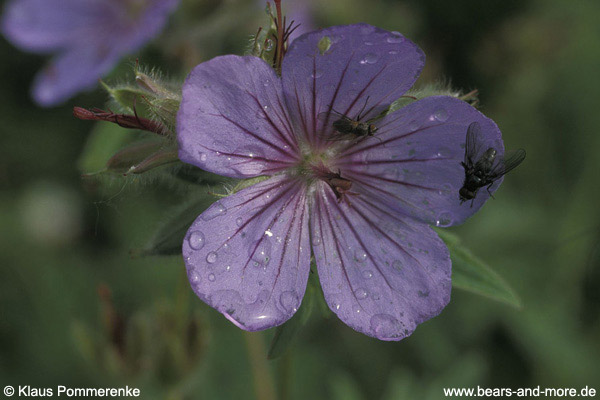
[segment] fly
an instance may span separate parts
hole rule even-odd
[[[524,149],[519,149],[511,152],[501,159],[497,155],[497,150],[492,147],[487,148],[482,155],[478,157],[482,144],[480,123],[474,122],[469,125],[467,130],[464,161],[461,164],[465,171],[465,177],[463,185],[459,191],[459,197],[462,203],[471,199],[471,208],[479,189],[487,186],[488,193],[493,197],[490,188],[495,181],[516,167],[524,160],[526,153]]]
[[[363,107],[354,119],[349,117],[346,115],[332,109],[330,111],[321,113],[317,117],[322,121],[327,122],[331,114],[334,114],[336,118],[333,122],[332,125],[337,134],[332,137],[329,137],[328,140],[348,140],[352,139],[359,140],[372,136],[376,133],[378,128],[372,123],[373,119],[365,121],[361,121],[364,117],[363,113],[366,107],[368,101],[368,97]]]
[[[350,191],[352,187],[352,181],[341,177],[339,169],[337,173],[331,172],[324,173],[320,176],[330,187],[333,191],[339,204],[344,200],[346,195],[357,195],[357,193]]]

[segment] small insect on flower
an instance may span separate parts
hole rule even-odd
[[[339,204],[345,199],[344,195],[356,195],[358,194],[350,191],[352,185],[352,181],[341,177],[341,172],[339,171],[336,173],[331,172],[324,175],[322,179],[330,186],[334,193]]]
[[[364,115],[363,113],[369,99],[367,98],[363,107],[354,119],[349,117],[346,115],[332,109],[329,111],[318,114],[318,119],[326,123],[330,118],[331,114],[334,114],[337,119],[334,120],[332,124],[336,134],[328,138],[328,140],[352,140],[350,139],[360,140],[374,135],[378,128],[373,124],[374,119],[362,122]]]
[[[461,203],[471,199],[471,207],[479,189],[486,186],[489,194],[493,197],[490,188],[495,181],[516,167],[524,160],[526,153],[524,149],[519,149],[508,153],[505,157],[497,158],[497,150],[492,147],[487,148],[480,157],[477,157],[481,150],[482,142],[481,129],[479,123],[474,122],[469,125],[467,130],[464,161],[461,164],[465,171],[465,176],[464,183],[459,192]]]

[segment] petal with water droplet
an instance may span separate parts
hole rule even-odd
[[[252,331],[266,329],[283,323],[295,313],[305,292],[310,266],[310,249],[309,245],[308,212],[303,184],[280,175],[252,186],[219,201],[221,207],[228,209],[226,213],[207,219],[201,214],[192,225],[183,246],[183,253],[192,287],[201,299],[219,311],[241,328]],[[197,246],[197,232],[204,232],[203,246]],[[277,242],[276,237],[284,238]],[[198,276],[207,278],[198,280]],[[213,212],[211,208],[205,212]]]
[[[385,40],[391,37],[395,38],[392,33],[366,24],[358,24],[346,26],[336,26],[305,34],[292,43],[283,63],[282,70],[282,79],[285,97],[290,108],[290,113],[309,141],[318,141],[323,127],[333,124],[333,117],[326,117],[320,122],[316,116],[332,109],[354,118],[364,108],[363,113],[366,119],[372,118],[407,91],[414,83],[424,65],[424,55],[420,48],[409,40]],[[320,54],[318,50],[319,43],[325,37],[331,37],[332,43],[327,52]],[[318,74],[322,72],[319,78],[305,79]]]
[[[399,340],[411,334],[417,325],[438,314],[449,301],[451,285],[450,279],[451,265],[448,250],[433,230],[426,225],[405,217],[401,218],[396,212],[382,204],[373,203],[363,196],[352,196],[350,207],[346,202],[339,202],[326,184],[321,184],[317,190],[311,217],[311,235],[320,237],[322,245],[313,247],[320,280],[327,303],[342,321],[356,330],[383,340]],[[362,262],[357,262],[353,249],[364,249],[366,256]],[[334,252],[340,257],[333,257]]]
[[[459,224],[478,210],[490,196],[485,189],[479,191],[472,208],[470,202],[460,203],[459,191],[464,182],[465,171],[461,164],[465,154],[464,146],[468,127],[472,122],[480,123],[483,140],[481,148],[494,147],[502,155],[504,151],[500,131],[493,121],[465,102],[448,96],[432,96],[410,104],[383,118],[379,123],[375,137],[364,140],[341,155],[337,165],[341,168],[342,175],[353,182],[352,190],[362,195],[380,199],[393,208],[432,225],[447,226]],[[499,186],[501,179],[492,186],[492,192]],[[392,168],[398,173],[393,176],[388,173]]]
[[[272,174],[290,165],[297,157],[297,145],[283,97],[281,82],[274,70],[261,59],[249,56],[243,57],[229,55],[215,58],[199,65],[190,73],[183,87],[181,105],[177,116],[179,151],[180,159],[208,171],[236,178],[245,178],[267,173]],[[269,85],[263,85],[268,81]]]

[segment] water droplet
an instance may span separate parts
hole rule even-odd
[[[209,252],[206,257],[206,259],[207,263],[211,264],[215,263],[218,257],[217,253],[215,252]]]
[[[258,110],[255,115],[256,115],[256,117],[261,119],[265,119],[266,117],[265,113],[261,110]]]
[[[360,64],[373,64],[377,62],[378,58],[378,56],[374,53],[368,53],[360,60]]]
[[[265,50],[267,51],[271,51],[273,49],[274,45],[274,43],[272,39],[268,39],[265,44]]]
[[[416,131],[417,130],[421,127],[421,124],[417,121],[412,121],[408,126],[409,131],[412,132]]]
[[[367,41],[366,42],[365,40],[364,45],[368,46],[372,46],[373,44],[373,42]]]
[[[360,289],[355,290],[354,294],[356,298],[360,300],[364,299],[368,297],[368,292],[364,289],[362,288],[358,288]]]
[[[281,294],[280,298],[280,302],[284,309],[289,313],[296,312],[299,304],[299,300],[298,296],[295,291],[286,291]]]
[[[359,248],[357,248],[354,252],[354,257],[356,261],[361,262],[365,261],[367,259],[367,255],[365,251],[363,249]]]
[[[236,223],[238,227],[241,227],[243,224],[243,219],[240,217],[239,216],[236,220]]]
[[[398,320],[392,316],[388,314],[375,314],[370,320],[371,330],[375,333],[376,337],[381,338],[396,338],[401,336],[401,332],[402,326]]]
[[[380,299],[380,297],[379,293],[375,292],[373,292],[371,296],[374,299],[372,300],[376,300],[376,301]]]
[[[199,158],[201,162],[206,162],[207,158],[207,155],[206,154],[201,152],[200,154],[199,152]]]
[[[443,212],[437,217],[436,222],[436,226],[441,227],[447,227],[451,225],[453,221],[453,215],[448,212]]]
[[[311,78],[313,78],[317,79],[321,77],[323,73],[322,72],[321,70],[316,70],[316,72],[311,73]]]
[[[368,270],[366,270],[362,272],[362,275],[364,279],[369,279],[373,277],[373,275],[372,271]]]
[[[392,262],[392,266],[395,272],[401,273],[403,269],[403,263],[399,260],[395,260]]]
[[[267,236],[263,236],[263,238],[259,240],[258,247],[252,246],[250,248],[250,252],[252,261],[254,261],[253,265],[257,267],[266,267],[270,261],[271,251],[272,244],[271,243]]]
[[[387,37],[386,41],[389,43],[401,43],[405,41],[405,39],[399,32],[395,31],[390,33],[392,34],[391,35]]]
[[[211,272],[208,276],[208,280],[212,282],[214,282],[216,278],[214,274],[212,273]]]
[[[267,79],[263,84],[263,86],[268,87],[270,84],[270,80]]]
[[[190,235],[188,239],[189,245],[192,249],[197,250],[199,250],[203,248],[205,244],[205,237],[203,233],[199,231],[193,231]]]
[[[201,218],[206,221],[212,220],[216,217],[224,215],[227,213],[227,208],[219,201],[213,204],[203,213],[202,212]]]
[[[388,54],[393,55],[399,54],[398,53],[398,51],[394,50],[390,50],[388,53]]]
[[[190,282],[194,284],[199,283],[201,279],[199,274],[194,270],[189,273],[189,278]]]
[[[312,238],[312,244],[315,246],[317,246],[321,244],[321,238],[318,233]]]
[[[449,116],[447,111],[444,109],[438,109],[438,110],[434,112],[433,117],[438,121],[443,122],[447,121]]]

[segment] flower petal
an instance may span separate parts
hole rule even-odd
[[[273,69],[259,58],[249,56],[243,57],[230,55],[215,58],[199,65],[189,75],[184,85],[181,106],[177,117],[180,157],[183,161],[217,174],[239,178],[273,173],[286,167],[296,159],[297,147],[283,102],[281,83]]]
[[[393,33],[365,24],[348,25],[323,29],[303,35],[292,43],[283,63],[282,72],[282,80],[287,103],[299,129],[307,134],[307,140],[313,143],[318,142],[321,136],[326,134],[321,127],[332,125],[334,116],[327,116],[320,127],[316,116],[334,110],[354,119],[364,109],[365,121],[376,115],[381,109],[400,97],[413,85],[424,65],[424,54],[416,45],[398,33]],[[324,48],[319,49],[320,40],[329,41],[330,47],[323,52]]]
[[[377,197],[383,202],[407,215],[438,226],[448,226],[461,223],[479,209],[490,196],[485,188],[479,191],[472,207],[470,201],[460,204],[459,191],[464,182],[465,172],[460,163],[464,160],[467,128],[473,122],[479,122],[482,134],[482,148],[495,147],[500,157],[505,153],[500,131],[496,124],[467,103],[448,96],[433,96],[413,103],[387,116],[377,123],[378,129],[375,135],[349,147],[340,157],[337,165],[341,170],[342,176],[354,183],[352,190],[367,196]],[[494,192],[500,184],[500,178],[489,191]]]
[[[92,46],[84,46],[72,49],[54,59],[42,70],[36,75],[32,90],[35,101],[39,104],[45,106],[51,106],[61,103],[80,91],[90,89],[97,85],[99,77],[110,71],[121,55],[108,49],[102,49]]]
[[[89,1],[73,0],[62,0],[58,1],[46,0],[20,0],[7,3],[2,20],[2,33],[16,45],[24,49],[32,51],[48,52],[72,43],[75,43],[83,37],[88,38],[98,29],[107,6],[104,1],[98,0]]]
[[[205,302],[219,311],[241,328],[251,331],[266,329],[283,323],[295,313],[304,295],[310,268],[310,255],[308,225],[308,213],[304,188],[301,183],[277,176],[248,188],[217,202],[198,217],[189,230],[183,245],[183,254],[190,282],[197,295]]]
[[[401,219],[394,213],[362,196],[350,196],[339,204],[331,190],[325,183],[320,183],[315,196],[311,217],[311,232],[313,249],[325,298],[331,309],[346,324],[358,331],[382,340],[399,340],[411,334],[418,324],[438,314],[449,301],[451,286],[451,264],[446,246],[428,226],[409,219]]]

